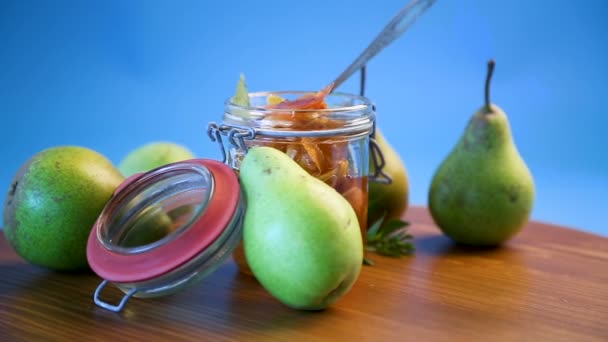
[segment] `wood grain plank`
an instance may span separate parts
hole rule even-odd
[[[351,292],[330,308],[320,312],[305,312],[289,309],[272,298],[253,278],[239,273],[233,262],[229,261],[208,278],[188,289],[174,295],[155,299],[133,299],[121,314],[112,313],[93,305],[92,294],[101,279],[92,274],[69,274],[49,271],[24,263],[8,246],[2,235],[0,244],[0,340],[88,340],[92,341],[125,340],[213,340],[222,341],[245,340],[280,340],[299,341],[355,340],[362,341],[420,339],[437,341],[488,340],[607,341],[608,334],[608,239],[583,232],[531,221],[520,234],[501,248],[488,249],[463,247],[442,236],[425,208],[410,208],[406,218],[411,222],[417,250],[413,256],[396,259],[372,255],[377,266],[365,267]],[[120,295],[117,289],[105,295],[115,301]]]

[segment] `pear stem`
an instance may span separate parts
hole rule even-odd
[[[495,62],[493,58],[488,61],[488,66],[485,84],[485,103],[486,111],[488,112],[492,112],[490,98],[490,85],[495,66]]]

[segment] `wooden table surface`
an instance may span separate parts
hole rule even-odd
[[[405,217],[411,222],[417,250],[414,256],[395,259],[371,255],[377,265],[364,267],[352,291],[324,312],[302,312],[285,307],[267,294],[253,278],[238,273],[232,260],[205,280],[178,294],[156,299],[132,299],[122,313],[112,313],[93,304],[92,295],[100,279],[92,274],[61,274],[25,264],[7,245],[0,235],[0,340],[120,341],[187,340],[214,340],[313,341],[317,340],[376,341],[398,340],[441,341],[529,340],[540,341],[608,341],[608,239],[578,231],[540,223],[530,222],[519,235],[500,249],[472,249],[456,245],[439,233],[425,209],[412,207]],[[106,290],[105,298],[119,299],[118,291]]]

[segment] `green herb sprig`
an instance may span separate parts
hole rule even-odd
[[[381,255],[393,257],[399,257],[405,255],[411,255],[415,250],[415,248],[411,241],[414,237],[407,231],[410,224],[408,222],[400,220],[392,220],[383,225],[386,215],[384,215],[371,226],[367,233],[367,250],[375,252]]]

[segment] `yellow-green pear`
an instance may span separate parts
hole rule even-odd
[[[195,158],[194,154],[186,147],[177,143],[162,141],[148,143],[137,148],[128,153],[120,163],[118,167],[122,174],[126,177],[139,173],[146,172],[161,166],[180,161]]]
[[[378,128],[376,130],[375,139],[378,146],[383,155],[385,163],[383,172],[391,178],[391,184],[386,184],[370,181],[369,186],[368,225],[368,227],[372,226],[376,221],[384,217],[384,222],[387,223],[394,219],[398,219],[407,211],[409,196],[409,181],[407,171],[404,163],[398,154],[385,138]],[[373,164],[370,160],[370,168],[373,172]]]
[[[306,310],[320,310],[335,302],[349,291],[359,276],[363,258],[362,238],[356,214],[349,202],[330,186],[309,174],[286,154],[272,147],[254,147],[249,150],[242,162],[239,175],[246,199],[247,208],[244,220],[244,234],[243,238],[246,260],[254,276],[269,293],[289,307]]]
[[[458,143],[440,166],[433,177],[428,199],[430,211],[435,222],[446,235],[461,243],[475,245],[497,245],[512,237],[525,225],[531,213],[535,194],[533,177],[515,145],[507,116],[499,107],[490,103],[489,86],[494,67],[494,61],[489,61],[485,90],[485,105],[473,115]]]

